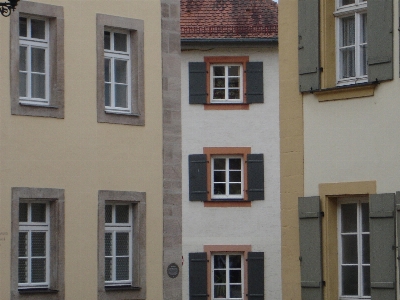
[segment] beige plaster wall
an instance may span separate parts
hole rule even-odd
[[[12,116],[10,112],[9,54],[9,18],[0,17],[1,38],[0,43],[0,256],[0,299],[9,299],[10,291],[11,187],[65,188],[65,277],[66,299],[97,299],[97,218],[98,190],[122,190],[146,192],[147,216],[146,248],[147,282],[147,299],[162,299],[162,236],[163,230],[162,191],[162,124],[161,39],[160,0],[116,0],[111,2],[104,0],[48,0],[43,2],[64,7],[65,29],[65,119],[19,116]],[[145,126],[133,126],[97,123],[96,110],[96,13],[135,18],[144,20],[145,105],[146,109]]]
[[[299,196],[303,196],[303,181],[304,177],[303,156],[303,122],[302,99],[299,89],[297,68],[298,64],[297,43],[298,39],[297,32],[297,0],[279,0],[279,63],[280,69],[279,73],[280,101],[280,121],[281,177],[281,213],[282,235],[282,299],[287,300],[301,299],[300,286],[299,243],[298,219],[297,200]]]

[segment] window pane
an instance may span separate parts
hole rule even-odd
[[[117,205],[115,206],[116,212],[116,223],[129,223],[129,205]]]
[[[28,263],[27,259],[18,259],[18,283],[27,283],[28,277]]]
[[[226,298],[226,286],[224,285],[215,285],[214,288],[214,297],[217,298]]]
[[[116,60],[114,61],[115,67],[115,82],[120,83],[127,83],[127,61],[123,60]]]
[[[233,158],[229,159],[229,169],[234,170],[241,170],[241,160],[242,159],[238,158],[231,159]]]
[[[127,52],[127,34],[118,33],[114,33],[114,50],[117,51]]]
[[[367,264],[371,263],[370,262],[370,249],[369,234],[363,234],[362,237],[362,253],[363,257],[362,259],[362,263]]]
[[[342,204],[341,207],[341,224],[342,230],[340,230],[344,233],[353,232],[357,232],[357,205],[356,203],[352,203],[350,204]]]
[[[28,204],[26,203],[19,203],[19,222],[27,222],[28,220]]]
[[[354,4],[355,2],[355,0],[342,0],[341,3],[342,7],[344,5]]]
[[[110,82],[111,80],[111,73],[110,75],[111,67],[111,60],[109,59],[105,59],[104,62],[105,69],[104,74],[105,82]]]
[[[18,253],[19,252],[18,256],[21,257],[27,257],[28,255],[28,233],[26,232],[19,232]]]
[[[229,87],[239,87],[239,78],[230,78],[229,81]]]
[[[241,171],[230,171],[229,174],[229,181],[232,182],[241,182]]]
[[[341,19],[342,29],[342,33],[341,46],[345,46],[354,45],[355,43],[355,17],[353,16],[349,16],[351,17],[346,17]]]
[[[25,73],[20,72],[19,75],[19,96],[22,97],[26,97],[27,95],[27,74]]]
[[[27,47],[24,47],[20,46],[19,65],[19,70],[24,71],[28,70],[27,69],[26,63],[27,61]]]
[[[118,84],[120,85],[115,85],[115,106],[118,107],[123,108],[127,108],[127,87],[126,85],[122,85]]]
[[[357,248],[358,250],[357,243],[357,235],[345,235],[343,236],[342,237],[342,262],[345,264],[356,264],[358,263],[358,259]]]
[[[45,282],[46,280],[46,259],[44,258],[32,258],[31,263],[31,275],[32,273],[31,281],[34,283]]]
[[[225,99],[225,90],[218,89],[214,89],[213,95],[213,99]]]
[[[225,182],[225,171],[214,171],[214,182]]]
[[[362,221],[362,232],[369,232],[369,204],[367,203],[361,203],[361,207]]]
[[[32,232],[31,239],[32,239],[31,244],[32,242],[31,248],[32,246],[31,252],[32,250],[32,256],[45,256],[46,254],[46,233],[44,232]]]
[[[342,78],[347,78],[356,76],[355,75],[355,50],[354,46],[349,48],[343,49],[341,50],[342,60]]]
[[[233,298],[241,298],[242,296],[242,292],[241,290],[242,286],[240,285],[230,285],[230,297]]]
[[[226,270],[214,270],[214,283],[226,283]]]
[[[32,222],[46,222],[46,204],[44,203],[32,203],[31,206],[31,216]]]
[[[111,104],[111,85],[110,83],[106,83],[105,86],[105,106],[110,106]]]
[[[116,235],[116,255],[118,256],[125,255],[129,255],[129,233],[125,232],[117,232]]]
[[[356,266],[342,266],[342,295],[358,295],[358,267]]]
[[[367,14],[362,14],[361,17],[361,43],[366,43],[367,41]]]
[[[23,37],[27,37],[27,18],[20,17],[19,20],[19,36]]]
[[[37,74],[32,74],[31,85],[32,83],[32,97],[35,98],[39,98],[44,99],[45,97],[45,75]]]
[[[241,283],[241,270],[231,270],[230,273],[230,282],[233,283]]]
[[[110,32],[108,31],[104,31],[104,49],[109,50],[110,50]]]
[[[31,19],[31,36],[32,38],[41,39],[45,39],[45,21],[43,20]]]
[[[225,269],[226,267],[226,256],[224,255],[214,255],[214,269]]]
[[[129,257],[117,257],[116,260],[116,280],[128,280],[129,278]]]
[[[105,258],[105,281],[111,281],[112,279],[112,258]]]
[[[239,66],[229,66],[228,69],[228,75],[231,76],[239,76],[239,70],[240,70]]]
[[[112,223],[112,205],[105,205],[105,223]]]
[[[214,184],[214,195],[225,195],[226,193],[225,184],[220,184],[220,183],[218,184]]]
[[[223,78],[214,78],[214,87],[220,88],[225,87],[225,79]]]
[[[368,266],[363,266],[363,296],[369,296],[371,295],[370,278],[370,267]]]
[[[214,76],[224,76],[225,74],[225,68],[222,66],[214,66],[213,68],[214,72]]]
[[[230,255],[229,258],[229,267],[232,268],[241,268],[241,255]]]
[[[45,49],[39,48],[33,48],[32,46],[31,51],[31,64],[32,72],[36,72],[45,73]]]
[[[225,170],[225,164],[226,160],[224,159],[215,159],[213,160],[214,164],[214,169],[217,170]]]
[[[112,254],[112,233],[110,232],[106,232],[105,235],[105,256],[111,256]]]
[[[238,89],[233,89],[235,90],[230,89],[229,92],[229,99],[240,99],[240,93]]]
[[[240,183],[238,184],[229,184],[229,194],[232,195],[240,195],[241,193],[241,185]]]
[[[360,61],[361,59],[360,67],[361,67],[360,71],[360,75],[367,75],[367,45],[364,45],[360,46]]]

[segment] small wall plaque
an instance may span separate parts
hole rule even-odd
[[[170,278],[176,278],[178,276],[179,272],[179,268],[177,264],[173,263],[171,263],[167,268],[167,273]]]

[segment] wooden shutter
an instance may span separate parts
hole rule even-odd
[[[263,62],[248,62],[246,65],[246,102],[251,104],[252,103],[264,103],[263,83],[264,85],[263,78]]]
[[[301,288],[302,300],[323,300],[322,262],[321,226],[321,221],[320,200],[318,196],[314,197],[300,197],[298,201],[299,221],[300,247],[301,284]]]
[[[396,223],[397,239],[397,243],[396,245],[399,252],[400,246],[400,191],[397,191],[396,194],[395,198],[396,210],[395,209],[396,215]],[[397,259],[400,260],[400,255],[398,255]],[[396,289],[399,289],[399,286],[396,286]]]
[[[207,201],[207,167],[206,169],[207,162],[207,158],[205,154],[193,154],[189,156],[189,201]]]
[[[367,47],[368,77],[369,82],[377,81],[389,80],[393,79],[393,0],[376,0],[372,1],[368,1],[367,8]]]
[[[247,260],[248,266],[248,300],[264,300],[264,252],[248,252],[248,256]]]
[[[370,265],[371,295],[371,299],[375,299],[396,300],[396,282],[395,229],[395,220],[394,216],[395,198],[395,194],[378,194],[369,196],[370,222]]]
[[[198,253],[189,253],[189,290],[190,300],[208,300],[207,287],[207,254],[204,252],[200,252]]]
[[[263,154],[247,154],[247,179],[248,191],[247,189],[248,196],[248,200],[252,201],[255,200],[265,200],[264,191],[264,165]]]
[[[202,62],[189,62],[189,104],[206,104],[207,99],[206,80],[206,63]]]
[[[320,27],[319,22],[319,0],[298,0],[298,49],[299,71],[299,88],[301,92],[303,92],[320,89],[320,63],[319,34]]]

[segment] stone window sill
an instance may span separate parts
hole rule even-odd
[[[318,91],[312,92],[317,98],[319,102],[338,100],[343,100],[359,98],[365,97],[369,97],[374,95],[374,91],[378,83],[365,83],[361,84],[343,86],[339,86],[330,88],[322,89]]]

